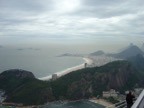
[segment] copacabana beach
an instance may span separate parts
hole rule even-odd
[[[85,68],[86,67],[90,67],[101,66],[107,64],[107,63],[119,60],[120,60],[122,59],[117,59],[112,57],[104,56],[85,56],[84,58],[83,56],[84,63],[83,63],[79,65],[64,69],[64,70],[58,72],[52,73],[54,74],[43,77],[37,79],[44,80],[48,80],[52,79],[52,75],[54,75],[55,74],[57,77],[58,78],[67,74],[74,71]],[[78,57],[73,57],[76,58]]]
[[[87,66],[91,66],[93,64],[93,60],[89,58],[85,58],[87,57],[83,58],[84,62],[84,63],[81,64],[70,68],[68,68],[62,71],[54,73],[55,74],[56,74],[58,78],[67,74],[74,71],[85,68],[85,63]],[[44,80],[48,80],[52,79],[52,75],[48,75],[48,76],[40,78],[37,79]]]

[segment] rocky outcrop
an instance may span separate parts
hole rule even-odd
[[[4,76],[8,78],[9,77],[22,78],[20,79],[27,78],[35,78],[35,77],[32,72],[27,71],[19,69],[13,69],[5,71],[0,74],[0,77]]]
[[[117,69],[112,70],[111,69],[109,73],[105,74],[105,78],[106,77],[108,82],[107,87],[107,88],[111,89],[111,88],[115,89],[119,89],[124,86],[125,86],[128,81],[130,76],[133,74],[134,74],[135,70],[130,64],[126,64],[122,66],[117,68]]]

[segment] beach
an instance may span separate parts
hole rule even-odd
[[[89,101],[94,103],[102,105],[106,107],[110,106],[114,105],[113,104],[103,99],[99,99],[93,98],[91,99],[89,99]]]
[[[52,75],[56,75],[57,79],[58,78],[67,74],[74,71],[85,68],[86,67],[92,67],[101,66],[113,61],[121,60],[122,59],[117,59],[112,57],[104,56],[85,56],[87,57],[83,57],[84,63],[80,64],[80,65],[65,69],[65,70],[59,72],[55,72],[54,74],[44,77],[40,78],[37,79],[44,80],[48,80],[52,79]]]
[[[62,71],[54,73],[56,76],[57,74],[57,78],[58,78],[67,74],[74,71],[85,68],[85,64],[88,66],[91,66],[93,64],[93,60],[87,57],[85,57],[83,58],[84,62],[84,63],[80,64],[80,65],[69,68],[66,69]],[[52,79],[52,75],[50,75],[45,77],[39,78],[37,79],[44,80],[48,80]]]

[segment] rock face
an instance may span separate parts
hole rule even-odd
[[[96,73],[95,76],[95,80],[97,80],[98,81],[99,79],[99,82],[102,82],[102,84],[106,84],[105,86],[107,90],[111,89],[112,88],[117,90],[124,86],[128,86],[127,83],[128,81],[129,83],[129,78],[133,75],[135,74],[136,70],[128,63],[124,63],[124,64],[122,63],[118,64],[115,62],[117,64],[112,65],[114,66],[114,68],[110,67],[109,68],[105,73],[105,71],[101,73]]]
[[[13,69],[5,71],[0,74],[0,78],[2,76],[9,77],[22,78],[20,79],[27,78],[35,78],[35,77],[32,72],[27,71],[18,69]]]

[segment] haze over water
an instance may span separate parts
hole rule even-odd
[[[66,57],[56,57],[62,54],[67,52],[69,50],[63,49],[56,49],[58,48],[62,48],[58,46],[55,46],[55,48],[52,46],[47,46],[47,48],[40,48],[24,47],[19,47],[13,46],[15,47],[5,47],[2,49],[0,49],[1,53],[0,54],[0,72],[5,71],[3,70],[14,69],[21,69],[33,72],[34,73],[36,77],[43,77],[49,75],[50,75],[53,73],[61,71],[67,68],[69,68],[83,63],[84,62],[82,58]]]
[[[58,56],[65,53],[77,54],[81,54],[86,55],[84,54],[89,54],[98,50],[103,50],[107,52],[105,53],[112,52],[117,52],[119,48],[120,49],[127,47],[129,44],[129,43],[121,45],[112,43],[113,44],[100,44],[102,45],[95,43],[84,43],[86,44],[80,43],[74,43],[76,44],[68,43],[43,43],[28,43],[30,42],[25,43],[21,43],[17,42],[19,43],[7,44],[3,45],[0,49],[0,72],[11,69],[21,69],[33,72],[37,78],[42,77],[44,77],[60,71],[62,71],[66,69],[71,67],[76,66],[83,63],[85,61],[80,57],[56,57]]]

